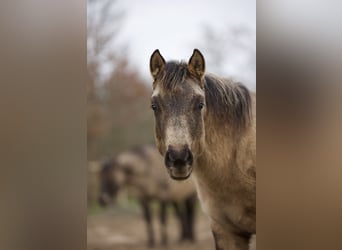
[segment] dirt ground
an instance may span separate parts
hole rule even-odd
[[[87,223],[87,250],[145,250],[149,249],[146,245],[147,238],[146,227],[145,223],[141,215],[140,211],[114,213],[112,210],[108,209],[97,214],[88,215]],[[207,217],[200,211],[197,211],[195,229],[197,239],[195,243],[179,243],[177,242],[179,235],[179,225],[171,211],[169,209],[168,224],[167,230],[169,238],[169,241],[167,247],[161,247],[159,243],[160,242],[159,227],[159,222],[157,218],[157,214],[154,215],[154,226],[157,245],[152,249],[157,250],[161,249],[166,250],[203,250],[214,249],[214,244]]]

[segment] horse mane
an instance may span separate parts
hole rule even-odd
[[[187,67],[187,63],[182,61],[180,62],[172,61],[165,63],[165,70],[164,70],[160,80],[162,85],[163,85],[163,88],[167,90],[171,90],[175,89],[178,84],[183,82],[189,75],[189,73]]]
[[[214,113],[218,119],[224,122],[228,121],[230,125],[237,129],[246,128],[249,124],[251,119],[252,113],[252,99],[249,90],[245,86],[238,82],[234,82],[230,79],[225,79],[219,78],[213,75],[205,75],[204,82],[206,99],[208,112]]]
[[[116,163],[117,163],[115,158],[111,158],[106,160],[102,163],[101,170],[101,172],[106,172],[115,167]]]
[[[230,125],[237,129],[246,128],[251,120],[252,99],[249,91],[245,86],[238,82],[234,82],[230,79],[224,79],[207,73],[204,78],[204,84],[207,106],[208,111],[216,116],[220,121],[224,122],[228,121]],[[187,67],[187,63],[182,61],[181,62],[171,61],[165,64],[165,68],[163,73],[161,76],[160,81],[164,89],[171,91],[177,87],[177,85],[183,83],[187,77],[192,77],[189,72]]]

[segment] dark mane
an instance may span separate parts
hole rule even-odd
[[[228,79],[224,79],[211,75],[205,75],[204,80],[205,92],[208,111],[216,115],[216,117],[222,121],[228,121],[230,125],[236,128],[244,128],[248,125],[251,118],[251,107],[252,103],[251,96],[248,89],[240,83],[236,83]],[[161,78],[161,83],[164,89],[171,90],[184,81],[187,77],[191,77],[187,67],[187,63],[183,62],[170,61],[166,63],[164,72]]]
[[[115,167],[116,163],[116,159],[112,158],[105,160],[102,164],[101,168],[101,172],[105,173],[106,172],[107,172]]]
[[[188,75],[187,63],[183,62],[182,62],[171,61],[166,63],[165,68],[165,69],[162,76],[161,77],[161,82],[164,88],[168,90],[170,90],[174,89],[177,85],[177,84],[181,83],[185,80]]]
[[[208,111],[217,114],[217,118],[223,121],[228,121],[230,125],[235,127],[237,129],[241,128],[245,128],[249,124],[251,117],[251,109],[252,101],[251,96],[248,89],[240,83],[236,83],[231,80],[227,79],[221,79],[215,76],[209,75],[205,75],[205,91],[207,106]]]

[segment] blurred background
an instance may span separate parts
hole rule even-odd
[[[88,249],[144,249],[147,238],[142,212],[136,199],[125,189],[119,191],[118,200],[107,208],[100,207],[98,203],[100,185],[99,178],[102,163],[136,146],[154,143],[153,132],[153,115],[150,109],[151,79],[149,69],[149,57],[155,49],[159,49],[166,60],[188,60],[194,48],[198,48],[205,56],[207,71],[221,76],[232,77],[242,82],[251,90],[256,91],[256,5],[255,0],[243,0],[237,1],[215,0],[162,1],[152,0],[139,1],[135,0],[87,0],[87,147],[88,169],[88,244]],[[197,243],[184,245],[184,249],[203,249],[214,248],[208,221],[197,204],[197,212],[195,226]],[[181,249],[182,246],[176,244],[176,236],[179,229],[173,217],[174,211],[170,208],[170,224],[167,229],[170,235],[169,249]],[[153,210],[157,210],[157,204],[153,204]]]
[[[209,63],[210,71],[224,75],[237,73],[228,65],[239,65],[241,76],[249,87],[250,72],[245,63],[245,50],[227,42],[217,43],[203,37],[206,31],[215,35],[218,40],[228,36],[233,27],[255,27],[255,1],[171,1],[142,1],[113,1],[111,8],[103,8],[103,12],[117,13],[110,23],[108,15],[99,15],[105,1],[88,2],[88,24],[94,18],[94,33],[88,32],[88,36],[99,39],[96,48],[89,38],[88,54],[86,50],[86,1],[11,0],[0,2],[1,38],[0,110],[2,115],[0,134],[1,142],[0,249],[44,249],[84,249],[88,238],[88,249],[137,249],[145,247],[146,239],[145,228],[141,212],[133,200],[101,210],[90,197],[98,192],[96,188],[98,178],[89,178],[88,209],[87,204],[85,100],[85,81],[87,83],[88,127],[89,166],[88,177],[96,177],[98,162],[140,143],[154,141],[147,137],[139,142],[135,140],[144,134],[137,134],[135,129],[125,130],[119,124],[120,110],[132,108],[139,98],[132,103],[126,100],[132,93],[123,91],[123,83],[133,84],[133,80],[116,80],[119,72],[134,72],[146,91],[150,92],[148,61],[153,50],[159,48],[166,59],[188,59],[195,45],[209,58],[216,54],[205,47],[211,45],[214,49],[229,49],[223,58],[224,64]],[[257,207],[258,247],[262,249],[296,250],[309,249],[341,249],[342,216],[341,181],[342,116],[341,107],[342,92],[341,1],[317,0],[261,1],[257,4],[258,34],[258,168]],[[198,240],[195,246],[189,245],[188,249],[213,249],[212,241],[205,217],[198,215],[196,226]],[[148,98],[139,108],[146,108],[145,118],[150,115]],[[141,113],[134,110],[125,118],[136,119]],[[170,239],[169,249],[182,249],[174,241]],[[113,86],[113,93],[104,90],[106,86]],[[120,71],[115,65],[124,65],[125,71]],[[145,130],[152,135],[152,128],[146,125]],[[88,214],[88,236],[85,219]],[[86,73],[86,54],[89,62]],[[106,32],[114,33],[106,39]],[[132,91],[136,88],[125,88],[125,91]],[[134,134],[134,141],[127,140]],[[128,123],[126,129],[136,123]]]

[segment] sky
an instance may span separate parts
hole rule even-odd
[[[219,52],[220,56],[223,57],[221,67],[217,67],[218,72],[210,72],[218,75],[224,74],[225,77],[232,76],[238,80],[243,82],[250,88],[255,90],[255,58],[256,4],[255,0],[175,0],[171,1],[165,0],[118,0],[115,6],[125,12],[117,39],[112,49],[115,50],[127,47],[124,52],[127,54],[132,67],[136,68],[141,76],[147,81],[151,81],[149,70],[149,60],[150,56],[155,49],[159,49],[165,59],[188,60],[192,53],[194,48],[200,49],[205,58],[210,56],[208,47]],[[245,47],[234,42],[234,35],[230,37],[227,42],[227,30],[242,27],[249,30],[252,35],[241,39]],[[208,27],[214,31],[218,40],[222,39],[222,41],[210,41],[204,40],[204,27]],[[209,59],[207,66],[208,71],[215,70],[215,67],[211,67]]]

